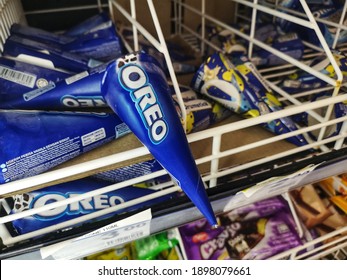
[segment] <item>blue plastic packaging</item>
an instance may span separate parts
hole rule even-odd
[[[104,108],[108,107],[101,93],[101,82],[107,65],[102,65],[89,70],[73,75],[68,75],[68,77],[57,82],[50,82],[45,86],[28,91],[18,92],[12,95],[4,93],[2,97],[0,95],[0,101],[3,101],[0,107],[7,108],[41,110],[81,110],[87,108]]]
[[[282,89],[289,93],[294,93],[306,91],[316,89],[327,86],[327,82],[326,82],[315,76],[303,70],[299,69],[297,71],[289,75],[282,80],[279,85]],[[309,64],[309,66],[327,76],[332,77],[336,77],[335,69],[333,67],[328,58],[325,54],[315,57]],[[337,64],[342,72],[343,76],[343,83],[345,82],[347,74],[347,58],[345,53],[341,51],[336,49],[331,49],[332,53]]]
[[[155,193],[155,191],[149,189],[130,186],[109,192],[91,197],[83,200],[49,210],[30,216],[13,221],[12,224],[18,234],[23,234],[57,224],[66,221],[113,206],[121,204],[134,199]],[[13,208],[10,213],[18,213],[23,211],[32,209],[79,195],[89,191],[95,190],[110,185],[105,181],[89,178],[85,178],[69,182],[55,185],[27,193],[15,195],[13,198]],[[104,219],[113,215],[143,208],[169,199],[175,194],[170,194],[149,200],[114,212],[94,219],[95,221]],[[93,219],[85,222],[86,223],[92,223]]]
[[[74,37],[71,37],[46,31],[42,29],[32,27],[18,24],[13,24],[11,27],[11,35],[27,39],[40,44],[44,44],[47,48],[49,47],[61,52],[68,52],[100,61],[106,62],[119,56],[124,53],[124,47],[120,37],[117,32],[115,26],[111,20],[109,20],[96,26],[82,34]]]
[[[301,60],[304,52],[304,45],[301,39],[299,38],[297,33],[291,32],[293,33],[288,33],[284,35],[278,35],[273,38],[273,42],[269,45],[273,48],[295,59]],[[267,66],[280,65],[287,63],[286,61],[271,53],[263,49],[259,48],[255,48],[254,52],[252,56],[251,60],[256,66],[260,66],[267,65]]]
[[[336,103],[333,108],[332,115],[329,119],[337,119],[343,117],[347,115],[347,105],[343,103]],[[303,124],[301,125],[309,126],[317,124],[319,122],[315,118],[311,117],[307,112],[303,112],[303,113],[296,115],[297,122]],[[323,136],[324,139],[338,135],[344,122],[339,122],[339,123],[327,126],[325,132]],[[321,93],[311,97],[310,102],[314,102],[320,100],[331,97],[331,94],[327,93]],[[316,130],[308,132],[309,136],[316,141],[318,137],[321,130]],[[326,113],[326,107],[321,107],[314,111],[323,117]]]
[[[342,13],[343,9],[342,5],[342,1],[329,0],[327,1],[307,1],[310,9],[315,17],[323,20],[327,22],[339,23]],[[297,32],[302,39],[307,41],[321,48],[320,42],[314,30],[301,25],[296,24],[292,22],[281,18],[277,18],[276,22],[283,32]],[[333,26],[326,24],[325,22],[317,21],[317,23],[324,38],[329,47],[332,47],[336,36],[337,28]],[[286,0],[281,2],[281,6],[288,9],[295,11],[303,12],[302,6],[299,0]],[[347,30],[341,30],[339,37],[337,41],[337,46],[343,43],[347,42]],[[346,24],[346,18],[343,23]]]
[[[64,72],[53,70],[15,60],[4,58],[6,57],[0,57],[0,109],[23,109],[27,108],[30,109],[31,100],[47,91],[45,89],[54,87],[56,83],[57,83],[71,76]],[[55,109],[55,106],[51,107],[52,103],[47,100],[50,98],[46,98],[42,104],[38,104],[37,108]],[[31,96],[26,93],[32,92]],[[29,104],[29,106],[25,106]]]
[[[111,62],[106,68],[94,75],[89,75],[65,87],[66,92],[73,88],[78,89],[83,82],[85,88],[91,85],[96,85],[96,93],[98,89],[109,107],[113,109],[120,118],[149,150],[158,161],[168,172],[193,202],[206,217],[213,226],[217,224],[205,190],[205,185],[201,178],[190,149],[189,145],[173,100],[170,88],[167,82],[165,74],[160,65],[154,58],[142,52],[128,55]],[[56,87],[49,92],[53,94],[60,89]],[[138,84],[140,88],[129,88]]]
[[[234,66],[226,56],[218,52],[208,58],[206,62],[202,64],[199,70],[192,79],[192,87],[197,91],[211,98],[236,113],[241,114],[245,117],[255,117],[277,111],[282,109],[280,104],[269,88],[267,87],[265,82],[254,66],[246,57],[241,57]],[[278,135],[297,130],[296,124],[289,118],[286,117],[274,120],[264,124],[265,128]],[[299,135],[287,138],[288,141],[298,146],[306,145],[307,143],[302,135]]]
[[[11,25],[10,32],[11,35],[16,35],[20,37],[25,37],[29,39],[43,43],[49,44],[53,45],[57,47],[68,43],[74,40],[74,38],[51,32],[45,30],[40,28],[32,27],[27,25],[23,25],[18,23],[15,23]]]
[[[163,169],[159,162],[155,158],[147,161],[141,162],[111,170],[110,170],[93,175],[92,177],[106,181],[112,182],[113,183],[117,183],[150,174]],[[158,178],[144,182],[140,183],[140,185],[151,186],[160,183],[168,181],[170,179],[167,175],[163,175]]]
[[[102,64],[102,62],[83,56],[62,50],[55,46],[39,42],[16,35],[11,35],[6,41],[4,45],[3,55],[17,59],[22,61],[25,60],[30,63],[48,68],[55,68],[64,70],[70,73],[79,73],[85,71]]]
[[[66,36],[76,36],[81,35],[89,31],[95,27],[99,25],[109,21],[110,17],[108,15],[105,11],[103,11],[83,21],[76,25],[75,25],[64,32],[65,37]]]
[[[116,28],[112,21],[108,21],[98,26],[86,33],[77,37],[72,41],[66,44],[61,47],[63,50],[67,51],[105,62],[107,62],[120,56],[125,54],[125,48],[121,39],[116,30]]]
[[[147,147],[154,157],[168,172],[181,188],[208,220],[212,226],[216,226],[217,223],[205,189],[205,185],[200,175],[193,156],[191,152],[185,133],[171,97],[170,90],[164,73],[157,61],[150,56],[142,52],[138,53],[130,54],[116,60],[108,66],[103,82],[102,91],[108,104],[127,125],[143,144]]]
[[[0,128],[2,132],[0,136],[0,183],[4,183],[39,174],[48,170],[83,153],[93,149],[122,136],[130,132],[128,128],[115,114],[78,112],[54,112],[10,110],[0,110]]]

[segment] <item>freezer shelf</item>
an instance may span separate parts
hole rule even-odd
[[[314,148],[318,148],[312,155],[326,154],[332,150],[332,145],[337,149],[344,147],[343,142],[346,135],[343,129],[339,135],[325,139],[322,132],[319,141],[314,141],[303,147],[296,147],[283,140],[290,135],[274,136],[258,127],[259,124],[282,117],[289,116],[302,112],[312,112],[313,116],[317,118],[313,111],[318,108],[327,107],[327,114],[318,120],[321,122],[313,126],[302,128],[289,136],[308,132],[314,129],[321,129],[332,124],[345,121],[345,117],[329,121],[332,105],[339,102],[347,101],[347,96],[337,94],[340,88],[336,86],[342,79],[339,68],[335,64],[330,51],[324,48],[328,58],[332,63],[337,74],[337,79],[327,78],[305,64],[283,56],[292,65],[298,66],[327,81],[332,87],[332,97],[327,99],[306,104],[302,104],[300,100],[292,97],[278,89],[274,83],[269,80],[272,89],[277,91],[283,96],[282,100],[288,100],[297,106],[277,112],[246,120],[234,116],[218,126],[187,136],[193,150],[196,144],[195,155],[204,179],[210,186],[209,193],[218,192],[220,185],[226,185],[222,178],[238,173],[246,172],[249,168],[254,168],[277,160],[281,162],[283,158],[292,157],[288,164],[300,158],[302,152],[308,153]],[[85,162],[86,158],[78,159],[73,164],[67,163],[68,167],[29,178],[5,184],[1,190],[1,195],[5,196],[15,192],[22,192],[28,188],[40,188],[57,182],[71,180],[73,178],[87,176],[84,172],[89,171],[93,173],[114,168],[126,160],[141,161],[150,157],[147,150],[134,141],[135,143],[129,151],[101,158],[95,158],[91,161]],[[154,39],[134,18],[135,2],[131,1],[132,9],[132,15],[119,6],[118,1],[110,1],[110,6],[120,10],[125,15],[136,30],[140,32],[164,54],[171,74],[171,79],[174,85],[178,96],[180,95],[175,75],[171,66],[171,60],[162,36],[159,22],[155,22],[157,29],[159,40]],[[165,214],[166,210],[158,211],[151,222],[151,231],[156,232],[175,225],[171,224],[166,221],[178,220],[178,225],[199,218],[200,214],[186,202],[182,204],[182,210],[173,213]],[[2,1],[4,11],[12,11],[4,14],[5,30],[2,31],[1,36],[3,43],[8,33],[11,22],[18,22],[19,18],[12,19],[12,13],[18,9],[13,7],[13,3],[19,1]],[[263,4],[253,4],[248,1],[236,1],[240,4],[245,4],[255,10],[263,10],[280,17],[288,17],[282,13],[278,13],[275,9],[265,7]],[[139,178],[111,186],[110,188],[121,187],[153,178],[163,174],[159,173]],[[236,142],[230,144],[229,138],[242,139],[244,129],[253,130],[250,134],[256,137],[256,141],[252,136],[247,144]],[[212,202],[217,213],[223,210],[229,198],[224,200],[217,199]],[[197,13],[202,17],[220,24],[224,27],[235,31],[229,26],[205,14],[204,8]],[[248,36],[238,34],[272,52],[277,52]],[[333,164],[329,167],[324,167],[335,174],[345,171]],[[179,12],[182,7],[191,10],[196,11],[180,1],[173,1],[179,4]],[[155,9],[152,1],[147,1],[155,21]],[[315,178],[311,172],[306,178],[311,183]],[[201,152],[201,143],[205,146],[207,151]],[[310,24],[315,28],[314,20],[310,19]],[[272,168],[266,177],[272,177]],[[134,50],[138,44],[135,36]],[[95,151],[95,156],[99,154],[100,150]],[[88,197],[87,193],[79,199]],[[248,198],[244,203],[253,201]],[[247,153],[252,154],[254,158],[250,157]],[[2,222],[9,221],[6,217]],[[296,20],[295,16],[289,19]],[[169,208],[168,213],[174,210]],[[182,220],[182,217],[189,217],[186,219]],[[286,191],[285,187],[280,192]],[[237,157],[243,152],[243,156]],[[232,190],[235,195],[236,190]],[[184,108],[181,102],[183,112]]]

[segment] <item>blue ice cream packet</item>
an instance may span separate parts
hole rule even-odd
[[[12,94],[5,93],[0,96],[0,100],[2,100],[0,107],[7,108],[41,110],[81,110],[91,108],[104,108],[108,107],[101,93],[101,81],[107,65],[103,64],[101,65],[74,75],[70,75],[56,82],[52,81],[44,86]]]
[[[110,18],[107,12],[103,11],[93,16],[86,19],[70,28],[63,33],[63,35],[71,37],[81,35],[89,31],[95,27],[100,25],[110,20]]]
[[[62,50],[55,46],[39,42],[16,35],[11,35],[6,41],[4,45],[3,55],[23,61],[29,62],[33,64],[53,69],[60,69],[70,73],[77,73],[88,70],[102,64],[102,62],[83,56]]]
[[[294,93],[306,91],[320,88],[328,85],[329,84],[316,76],[309,73],[299,68],[298,70],[284,78],[279,85],[282,89],[289,93]],[[335,70],[326,55],[322,53],[322,55],[316,57],[308,64],[311,68],[316,70],[322,73],[331,78],[336,78]],[[343,81],[347,80],[346,79],[347,73],[347,58],[345,53],[341,51],[336,49],[331,49],[332,53],[343,75]]]
[[[282,35],[278,35],[274,38],[272,44],[268,44],[273,48],[295,59],[299,60],[302,58],[304,51],[304,45],[302,41],[299,37],[297,33],[289,33]],[[281,65],[287,63],[286,61],[279,57],[263,49],[259,48],[255,48],[254,52],[252,56],[251,61],[257,66],[262,66],[266,65],[268,66]]]
[[[106,181],[112,182],[113,183],[117,183],[153,173],[164,169],[156,159],[149,160],[137,163],[111,170],[101,172],[92,176],[92,177]],[[169,181],[170,177],[168,175],[164,175],[148,181],[140,183],[141,185],[150,186]]]
[[[13,221],[12,224],[18,234],[23,234],[44,228],[88,214],[127,202],[131,200],[155,193],[157,191],[149,189],[132,186],[122,188],[102,194],[93,196],[67,205],[44,211],[40,213],[36,214]],[[82,179],[55,185],[26,193],[15,195],[11,199],[7,199],[13,207],[10,213],[20,213],[27,210],[33,209],[80,195],[81,194],[108,186],[110,182],[95,179],[87,177]],[[157,198],[153,198],[135,205],[127,207],[103,216],[84,222],[89,223],[94,221],[101,220],[119,214],[151,206],[170,199],[175,194],[169,194]],[[80,223],[74,226],[82,225]]]
[[[89,58],[105,62],[118,57],[124,53],[125,49],[122,41],[116,30],[116,27],[111,20],[109,20],[94,26],[90,26],[91,28],[83,33],[75,36],[68,36],[47,31],[39,28],[18,24],[13,24],[10,31],[12,36],[16,36],[27,39],[32,41],[32,45],[36,42],[39,44],[44,44],[46,48],[52,48],[56,51],[64,52],[68,52]]]
[[[111,20],[95,27],[84,34],[77,37],[72,41],[62,46],[63,50],[67,51],[105,62],[107,62],[120,56],[125,54],[126,50],[119,34],[117,33],[116,28]]]
[[[53,46],[57,47],[68,43],[74,40],[74,38],[55,33],[53,32],[47,31],[43,29],[30,26],[17,23],[15,23],[11,25],[10,32],[11,35],[15,35],[43,43],[52,45]]]
[[[174,180],[208,220],[212,227],[216,227],[217,223],[213,210],[209,201],[205,186],[193,156],[184,130],[170,93],[170,88],[167,82],[165,74],[159,63],[154,58],[143,52],[136,52],[119,58],[108,65],[105,76],[103,80],[102,91],[107,103],[112,109],[128,126],[137,138],[146,146],[153,156],[166,170]]]
[[[0,128],[2,132],[0,135],[0,184],[36,175],[46,171],[83,153],[130,133],[128,127],[114,114],[83,112],[28,111],[22,110],[0,110]]]
[[[320,1],[316,1],[308,2],[309,7],[313,13],[316,18],[324,20],[328,22],[339,23],[342,15],[343,8],[340,2],[331,0],[325,1]],[[285,32],[297,32],[300,38],[309,42],[321,48],[320,42],[314,30],[287,20],[283,18],[276,18],[276,22],[281,30]],[[323,22],[317,21],[317,23],[323,36],[329,47],[333,47],[332,46],[335,40],[337,29],[336,27],[327,24]],[[285,0],[280,3],[281,6],[287,9],[296,11],[303,12],[302,6],[299,0]],[[337,41],[337,46],[347,41],[347,30],[341,30],[339,37]],[[346,18],[342,24],[346,24]]]
[[[38,92],[43,88],[48,86],[52,87],[56,83],[69,77],[70,77],[70,74],[63,72],[34,65],[16,60],[8,59],[4,57],[0,57],[0,109],[14,109],[25,108],[24,104],[26,101],[25,94],[34,91]],[[44,103],[42,108],[47,105],[50,106],[46,103]]]
[[[347,104],[341,102],[334,104],[332,115],[329,119],[337,119],[343,117],[347,115]],[[320,123],[316,119],[306,112],[302,113],[295,116],[297,122],[305,126],[309,126],[314,125]],[[327,138],[335,136],[339,134],[342,126],[344,122],[340,122],[326,127],[325,134],[324,132],[323,138]],[[321,93],[311,97],[310,102],[314,102],[320,100],[331,97],[331,94],[325,93]],[[317,139],[319,135],[320,129],[308,132],[309,136],[314,140],[318,140]],[[322,107],[315,110],[316,113],[323,117],[326,115],[327,107]]]
[[[242,64],[240,60],[235,65],[223,54],[218,52],[208,58],[206,62],[202,64],[199,70],[192,79],[192,87],[197,91],[220,103],[234,112],[242,115],[245,117],[255,117],[277,111],[282,110],[281,105],[271,91],[267,86],[265,81],[257,71],[255,66],[245,58]],[[264,124],[265,128],[278,135],[297,130],[295,123],[288,116],[283,118],[274,120]],[[308,144],[302,135],[296,136],[287,138],[288,141],[299,146]]]

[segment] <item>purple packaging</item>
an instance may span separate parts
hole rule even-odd
[[[231,221],[228,216],[223,215],[219,216],[221,227],[216,230],[212,231],[204,226],[203,222],[199,221],[194,223],[183,226],[179,228],[188,260],[225,260],[229,259],[234,260],[261,259],[266,259],[279,253],[301,245],[302,243],[295,229],[292,217],[287,211],[279,211],[271,215],[256,219]]]
[[[12,224],[18,234],[23,234],[50,226],[110,207],[121,204],[134,199],[155,193],[157,191],[138,187],[130,186],[94,196],[67,205],[55,208],[36,214],[13,221]],[[11,214],[18,213],[28,210],[38,208],[45,205],[77,196],[81,194],[109,186],[108,182],[103,181],[90,178],[85,178],[77,180],[59,184],[26,193],[16,195],[6,201],[12,206]],[[127,207],[103,216],[93,219],[100,220],[118,214],[135,210],[168,200],[174,195],[170,194],[149,200],[136,205]],[[93,222],[89,220],[83,223]]]
[[[0,128],[2,132],[0,135],[0,184],[39,174],[48,170],[70,159],[120,137],[130,132],[127,126],[114,114],[82,112],[54,112],[11,110],[0,110]]]
[[[61,50],[61,49],[55,46],[39,42],[16,35],[11,35],[6,41],[4,45],[3,55],[27,62],[48,68],[55,68],[64,70],[71,73],[79,73],[102,64],[102,62],[69,52]]]
[[[276,196],[271,198],[270,198],[237,208],[226,213],[225,216],[231,221],[240,221],[240,220],[244,221],[253,219],[257,219],[269,216],[281,211],[288,209],[288,203],[282,198],[284,197]]]

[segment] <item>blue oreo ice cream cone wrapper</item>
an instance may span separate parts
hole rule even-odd
[[[237,60],[235,64],[230,61],[226,56],[221,53],[217,52],[209,57],[206,62],[202,64],[200,68],[192,79],[192,87],[197,91],[218,102],[232,111],[241,115],[247,118],[255,117],[277,111],[282,110],[282,108],[276,97],[274,96],[262,77],[257,71],[254,65],[244,57]],[[266,129],[278,135],[291,132],[298,129],[290,117],[283,117],[263,124]],[[302,146],[308,144],[302,135],[298,135],[287,138],[288,141],[298,146]]]
[[[127,125],[131,130],[166,170],[208,220],[212,226],[217,225],[216,220],[205,189],[205,185],[202,179],[189,146],[186,135],[182,126],[180,118],[177,112],[171,96],[170,89],[163,71],[157,61],[152,57],[143,52],[139,52],[125,56],[116,60],[108,66],[103,82],[102,89],[106,102]]]

